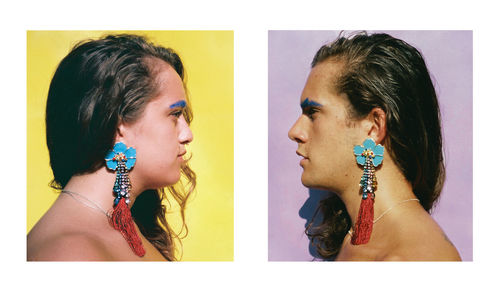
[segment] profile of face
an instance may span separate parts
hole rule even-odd
[[[349,119],[349,102],[346,95],[340,94],[335,94],[332,89],[332,77],[335,78],[339,73],[341,68],[340,64],[330,61],[325,61],[314,66],[310,73],[300,98],[302,113],[288,133],[290,139],[298,143],[297,154],[303,158],[299,163],[303,170],[301,181],[307,187],[339,191],[346,186],[346,177],[351,174],[357,168],[353,153],[353,146],[359,144],[364,140],[363,131],[359,129],[360,121]]]
[[[149,189],[155,189],[175,184],[180,178],[180,170],[185,161],[186,145],[193,140],[193,135],[183,114],[186,104],[185,92],[181,78],[171,66],[163,61],[157,60],[154,64],[157,71],[156,80],[158,86],[157,94],[146,106],[140,118],[130,124],[126,123],[119,124],[117,142],[122,141],[126,144],[135,148],[137,152],[137,161],[130,174],[133,184]]]

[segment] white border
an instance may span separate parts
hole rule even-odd
[[[498,24],[497,9],[487,4],[480,4],[431,1],[412,1],[411,6],[404,6],[401,1],[355,1],[359,4],[330,1],[277,1],[273,2],[199,1],[103,1],[89,0],[72,3],[68,1],[10,1],[2,7],[1,81],[2,162],[1,166],[2,202],[1,218],[2,282],[13,287],[97,289],[132,288],[190,288],[245,289],[260,286],[281,289],[300,289],[349,287],[370,289],[379,287],[412,289],[474,287],[495,281],[499,260],[498,241],[498,174],[492,170],[497,158],[498,131],[497,124],[499,61],[497,28]],[[26,30],[42,30],[46,29],[135,29],[182,30],[215,29],[234,30],[235,42],[235,254],[235,262],[175,263],[25,263],[26,184]],[[474,263],[335,263],[267,262],[267,31],[276,29],[473,29],[474,44]]]

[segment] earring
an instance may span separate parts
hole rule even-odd
[[[375,196],[374,192],[377,186],[377,182],[375,174],[375,167],[378,167],[382,163],[384,151],[384,148],[381,144],[377,145],[373,139],[367,138],[363,143],[363,145],[356,145],[353,150],[358,164],[363,166],[363,174],[359,185],[362,189],[362,199],[351,241],[351,244],[356,245],[368,243],[370,238],[373,226],[374,210],[373,208]]]
[[[136,150],[132,147],[128,148],[124,143],[119,142],[114,145],[113,150],[109,150],[105,157],[106,164],[107,168],[113,171],[116,171],[116,176],[113,188],[113,192],[115,196],[113,208],[113,212],[110,219],[110,223],[114,229],[120,231],[135,254],[140,257],[144,256],[145,252],[141,240],[136,231],[128,205],[130,202],[130,191],[132,187],[130,181],[128,174],[135,164],[136,160]]]

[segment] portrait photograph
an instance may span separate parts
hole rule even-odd
[[[234,257],[234,171],[233,166],[234,38],[232,30],[206,31],[121,30],[117,31],[53,30],[28,30],[26,34],[27,52],[27,227],[27,261],[232,261]]]
[[[269,30],[268,38],[268,261],[473,261],[473,105],[473,32],[469,30],[443,31],[439,30],[349,31],[307,30]]]

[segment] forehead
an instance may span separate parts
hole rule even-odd
[[[301,101],[307,98],[319,98],[327,95],[332,96],[335,91],[335,83],[337,79],[341,72],[341,64],[337,62],[327,60],[318,64],[312,68],[307,80],[303,93],[301,97]]]
[[[181,100],[185,100],[185,95],[184,86],[182,80],[174,68],[165,62],[160,60],[156,60],[153,64],[155,66],[153,70],[156,74],[155,78],[156,86],[157,86],[155,98],[150,103],[159,103],[157,102],[166,103],[166,105],[175,103]]]

